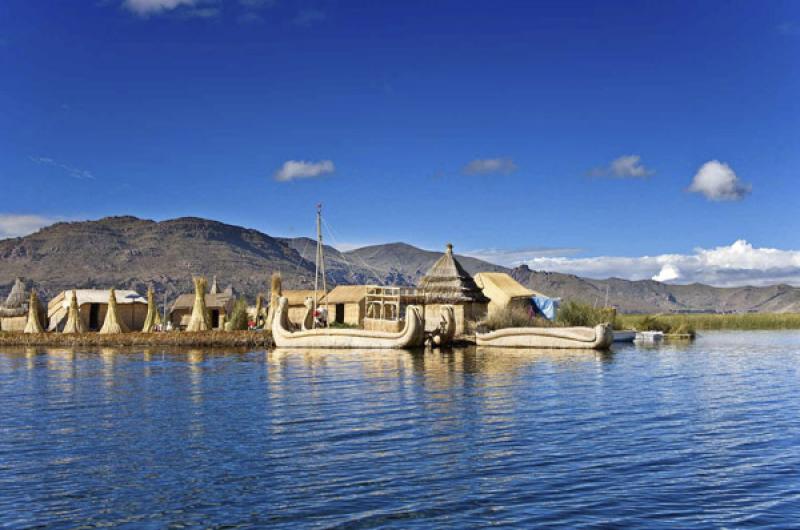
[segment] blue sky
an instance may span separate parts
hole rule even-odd
[[[793,2],[360,2],[311,0],[109,0],[94,2],[5,0],[0,7],[0,237],[20,234],[52,219],[84,219],[123,214],[159,219],[195,215],[256,228],[273,235],[312,235],[315,203],[322,201],[337,243],[348,246],[401,240],[436,250],[451,240],[458,250],[506,262],[589,275],[719,283],[800,281],[799,171],[800,165],[800,4]],[[714,266],[702,252],[735,256]]]

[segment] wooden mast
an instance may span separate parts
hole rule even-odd
[[[317,294],[319,286],[320,274],[322,279],[323,294],[326,298],[327,293],[326,276],[324,258],[324,250],[323,237],[321,227],[321,217],[322,203],[317,204],[316,226],[317,234],[317,244],[315,264],[315,281],[313,306],[315,316],[318,308],[317,301],[318,299]],[[313,327],[316,328],[316,317],[313,320]],[[327,313],[327,298],[325,304]],[[326,327],[327,325],[327,315],[326,317]]]

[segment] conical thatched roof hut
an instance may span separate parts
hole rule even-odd
[[[24,329],[24,333],[43,333],[43,327],[41,323],[40,316],[41,309],[36,292],[31,290],[28,308],[29,306],[27,323]]]
[[[434,264],[428,272],[422,279],[418,287],[424,293],[425,303],[454,304],[460,304],[470,302],[488,303],[488,299],[477,285],[472,277],[454,257],[452,244],[448,244],[444,255],[438,260]]]
[[[423,296],[426,331],[436,329],[440,325],[442,304],[453,306],[456,323],[456,333],[460,335],[471,331],[477,322],[485,318],[487,313],[489,300],[482,292],[472,277],[463,267],[454,256],[452,244],[448,244],[444,255],[436,262],[422,279],[418,287],[419,294]]]
[[[115,289],[111,288],[109,292],[109,296],[107,309],[104,322],[102,327],[99,331],[99,334],[111,334],[124,333],[129,331],[119,317],[117,307],[117,302]]]
[[[25,284],[23,278],[17,277],[8,296],[5,301],[0,307],[0,317],[16,317],[25,316],[28,308],[27,297],[25,290]]]
[[[27,299],[24,280],[22,277],[17,277],[13,286],[3,306],[8,309],[16,309],[25,307]]]

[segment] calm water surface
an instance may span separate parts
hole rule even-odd
[[[800,333],[796,332],[708,333],[693,344],[644,349],[626,345],[613,353],[502,352],[470,349],[447,352],[297,352],[0,350],[0,527],[167,527],[374,528],[509,527],[554,526],[675,528],[796,527],[800,517]]]

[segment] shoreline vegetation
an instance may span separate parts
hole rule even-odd
[[[724,330],[783,330],[800,329],[800,313],[734,313],[730,314],[710,313],[699,313],[621,314],[610,308],[596,308],[588,304],[572,301],[566,301],[561,305],[556,321],[549,321],[540,317],[531,317],[527,311],[521,308],[509,308],[491,315],[485,322],[488,329],[493,330],[512,327],[536,326],[547,327],[584,326],[590,327],[604,323],[611,323],[615,330],[661,331],[667,335],[680,336],[695,336],[697,331]]]
[[[153,346],[240,347],[268,348],[272,346],[271,334],[267,331],[260,330],[244,331],[160,332],[143,333],[139,332],[108,334],[89,332],[72,334],[56,333],[41,333],[29,334],[18,332],[0,332],[0,346]]]
[[[636,329],[640,326],[647,324],[675,327],[683,326],[692,328],[698,331],[723,330],[783,330],[800,329],[800,313],[744,313],[728,314],[706,313],[693,313],[689,314],[663,314],[647,315],[625,314],[617,314],[617,323],[624,327],[614,329]]]

